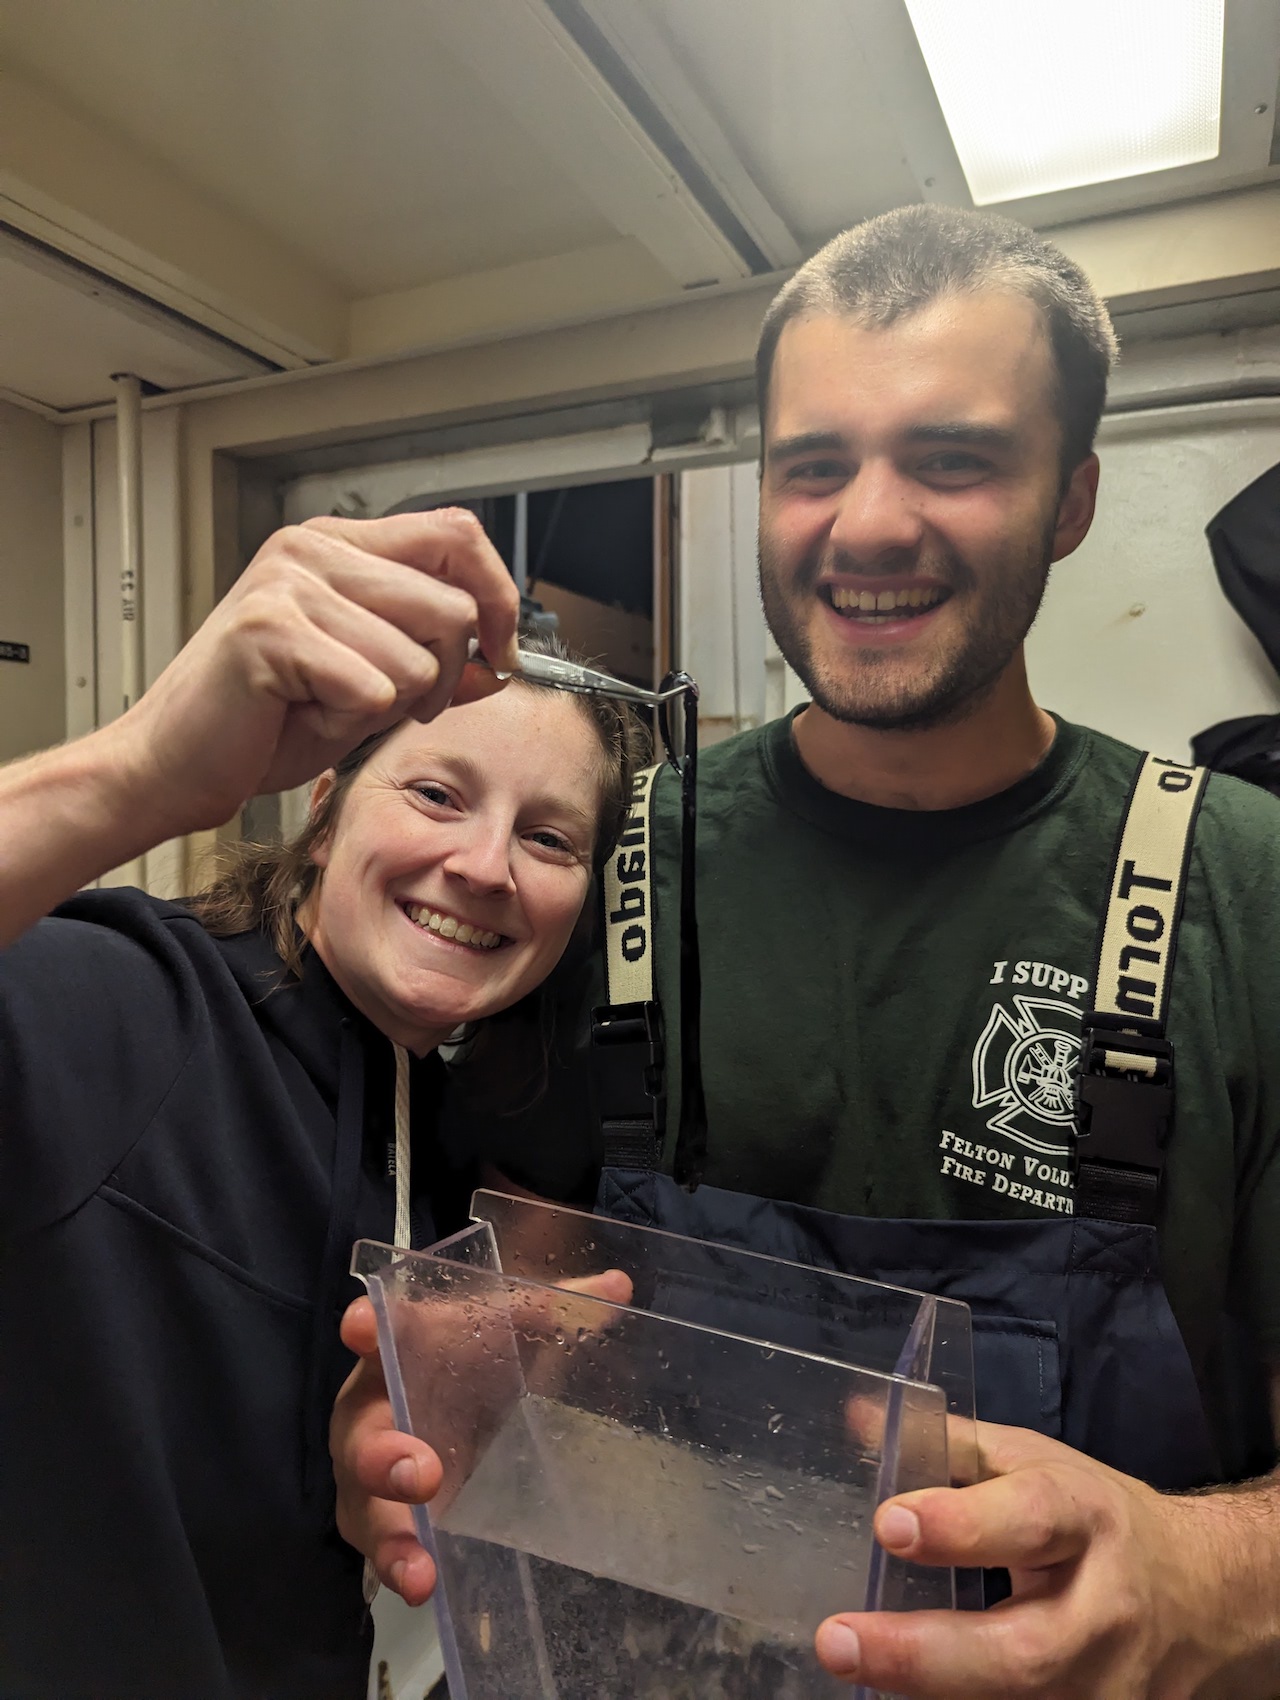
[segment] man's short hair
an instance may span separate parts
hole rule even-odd
[[[1043,313],[1057,373],[1056,411],[1062,428],[1063,479],[1090,453],[1105,400],[1107,379],[1119,349],[1107,309],[1080,267],[1025,226],[996,214],[914,204],[874,217],[836,236],[794,274],[773,300],[763,322],[755,363],[762,432],[765,428],[772,365],[781,333],[788,321],[813,314],[844,316],[878,329],[943,297],[1001,289],[1028,297]]]

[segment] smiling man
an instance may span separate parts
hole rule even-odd
[[[668,1104],[651,1143],[603,1085],[602,1209],[653,1225],[963,1299],[973,1308],[983,1482],[893,1500],[876,1514],[880,1541],[920,1562],[1008,1571],[1010,1596],[983,1614],[848,1615],[821,1626],[818,1654],[840,1676],[916,1700],[1031,1695],[1077,1700],[1272,1700],[1280,1691],[1280,1501],[1268,1391],[1280,1353],[1280,912],[1280,807],[1262,791],[1165,763],[1046,712],[1033,701],[1022,649],[1050,573],[1088,534],[1099,478],[1093,442],[1116,345],[1105,309],[1077,266],[1026,229],[992,216],[913,206],[847,231],[795,274],[766,315],[757,366],[762,432],[759,572],[767,621],[812,700],[797,713],[711,748],[701,765],[698,857],[706,1146],[693,1192],[678,1143],[677,789],[665,774],[654,801],[656,983],[666,1022]],[[537,1133],[509,1125],[494,1151],[503,1169],[537,1190],[582,1197],[602,1162],[565,1156],[576,1077],[554,1078]],[[387,1470],[413,1443],[388,1451],[367,1408],[336,1432],[339,1458],[380,1460],[361,1477],[396,1500]],[[1181,840],[1130,838],[1149,791],[1192,832],[1182,905]],[[428,1561],[405,1555],[403,1509],[385,1506],[385,1531],[403,1591],[420,1596]],[[1083,1138],[1074,1104],[1083,1032],[1090,1045]],[[1111,959],[1099,922],[1118,904],[1121,936]]]
[[[921,301],[924,280],[894,296],[888,279],[877,293],[858,269],[854,301],[842,309],[832,292],[861,249],[891,240],[892,222],[857,231],[825,251],[782,292],[766,320],[758,366],[766,443],[762,472],[760,528],[761,589],[767,621],[786,659],[808,687],[814,703],[793,726],[797,747],[810,770],[837,791],[892,805],[938,808],[986,796],[1026,771],[1053,741],[1054,722],[1032,704],[1020,647],[1042,599],[1051,563],[1077,547],[1091,523],[1098,468],[1087,437],[1058,416],[1062,383],[1040,305],[1009,283],[949,290]],[[1114,343],[1104,312],[1079,283],[1076,362],[1099,407]],[[939,762],[939,740],[885,736],[938,731],[954,727],[967,753],[986,752],[978,768]]]
[[[1013,1598],[981,1619],[845,1617],[822,1626],[818,1649],[832,1671],[907,1695],[1268,1696],[1280,1690],[1280,1490],[1269,1480],[1228,1495],[1177,1498],[1152,1492],[1263,1472],[1276,1456],[1264,1395],[1280,1353],[1280,1293],[1264,1247],[1280,1211],[1280,1085],[1268,1037],[1279,1014],[1275,973],[1238,925],[1243,903],[1272,950],[1280,928],[1273,870],[1280,820],[1269,800],[1219,780],[1208,788],[1192,858],[1170,1034],[1179,1059],[1169,1160],[1125,1190],[1077,1195],[1074,1083],[1111,858],[1139,757],[1111,740],[1058,722],[1033,702],[1022,649],[1051,572],[1088,534],[1099,478],[1093,440],[1116,343],[1104,308],[1081,273],[1057,250],[1000,218],[914,207],[840,236],[785,287],[766,316],[757,362],[763,441],[760,513],[760,588],[770,629],[813,700],[789,723],[789,745],[765,728],[764,775],[775,804],[842,841],[850,890],[827,901],[860,912],[854,930],[823,922],[802,895],[814,874],[783,883],[783,912],[813,951],[800,973],[815,993],[849,987],[831,1006],[825,1037],[840,1031],[856,1057],[834,1068],[860,1114],[832,1115],[823,1180],[801,1198],[793,1178],[770,1184],[744,1098],[709,1125],[748,1160],[711,1171],[738,1190],[851,1212],[859,1190],[882,1245],[872,1258],[836,1262],[969,1298],[978,1324],[979,1408],[1056,1439],[983,1426],[986,1485],[911,1497],[881,1510],[876,1531],[894,1550],[922,1561],[1009,1567]],[[1035,1402],[1014,1363],[995,1364],[988,1329],[1037,1323],[1052,1322],[1061,1392]],[[1093,1261],[1115,1282],[1110,1304],[1078,1303]],[[990,1013],[965,1067],[969,1005],[990,998]],[[697,1209],[664,1209],[661,1184],[650,1217],[697,1228]],[[1036,1292],[1044,1257],[1060,1257],[1057,1300]],[[1135,1376],[1136,1329],[1163,1339]],[[923,1178],[932,1117],[941,1190]],[[1151,1229],[1132,1200],[1158,1190]],[[1105,1409],[1107,1365],[1126,1414]],[[809,1075],[780,1016],[780,1048]],[[886,1146],[906,1172],[886,1186]],[[993,1217],[1027,1228],[992,1239]],[[811,1219],[806,1253],[830,1227]]]

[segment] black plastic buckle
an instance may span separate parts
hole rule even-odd
[[[603,1121],[653,1120],[656,1101],[663,1089],[663,1053],[661,1013],[656,1002],[640,1003],[596,1007],[591,1013],[592,1068],[595,1079],[597,1105]]]
[[[1076,1160],[1160,1173],[1170,1129],[1174,1099],[1174,1053],[1172,1044],[1150,1023],[1144,1032],[1129,1024],[1129,1019],[1096,1012],[1085,1017],[1079,1069],[1076,1081]],[[1118,1053],[1153,1058],[1154,1073],[1118,1072],[1108,1059]]]

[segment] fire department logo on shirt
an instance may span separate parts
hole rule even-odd
[[[990,1112],[986,1124],[991,1133],[1002,1134],[1030,1150],[1048,1155],[1067,1155],[1067,1134],[1073,1119],[1074,1074],[1080,1047],[1080,1007],[1062,999],[1013,993],[1007,1002],[996,1002],[973,1054],[973,1106]]]

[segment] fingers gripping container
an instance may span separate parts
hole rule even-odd
[[[876,1505],[899,1491],[975,1479],[970,1317],[965,1305],[496,1193],[478,1192],[471,1201],[474,1226],[420,1253],[360,1241],[352,1266],[371,1294],[396,1422],[439,1454],[444,1483],[417,1526],[438,1567],[437,1605],[451,1700],[847,1700],[851,1689],[823,1672],[811,1648],[816,1625],[835,1610],[949,1608],[957,1604],[957,1575],[891,1558],[870,1531]],[[575,1285],[614,1268],[631,1278],[631,1303],[613,1303]]]

